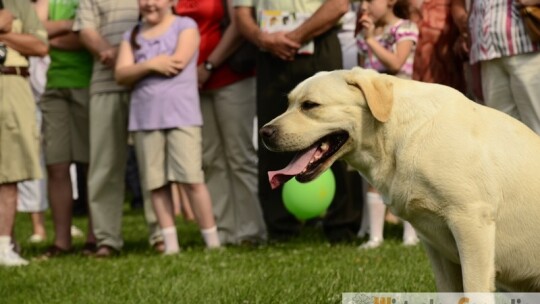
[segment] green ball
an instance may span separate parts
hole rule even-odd
[[[282,197],[286,209],[297,218],[301,220],[304,220],[320,216],[327,210],[335,194],[335,190],[336,186],[335,182],[335,178],[331,169],[328,169],[316,179],[307,183],[300,183],[294,178],[290,180],[283,186]]]

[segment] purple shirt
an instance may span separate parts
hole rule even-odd
[[[197,75],[197,52],[181,73],[173,77],[168,77],[156,74],[150,74],[136,83],[132,90],[129,121],[129,131],[160,130],[188,126],[202,126],[202,120],[198,92]],[[167,31],[159,37],[147,39],[138,34],[136,39],[141,48],[134,50],[134,58],[136,63],[143,62],[158,55],[165,54],[172,55],[175,51],[179,35],[184,29],[197,29],[197,25],[190,17],[176,17],[173,23]],[[131,31],[124,33],[123,39],[129,42]]]

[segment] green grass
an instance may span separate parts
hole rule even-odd
[[[150,249],[146,240],[147,233],[142,214],[128,210],[123,218],[125,246],[121,256],[105,260],[98,260],[76,254],[46,261],[32,261],[30,266],[19,268],[0,268],[0,303],[341,303],[341,292],[431,292],[435,290],[433,275],[422,247],[404,248],[400,243],[401,226],[387,225],[385,233],[387,240],[381,248],[368,251],[359,251],[356,244],[329,246],[318,229],[311,227],[305,228],[301,236],[289,242],[267,245],[256,248],[238,247],[228,247],[222,251],[206,251],[196,225],[179,221],[178,228],[183,252],[177,256],[159,256]],[[31,231],[30,222],[27,216],[18,214],[16,232],[20,240],[26,239]],[[47,244],[34,246],[23,241],[23,256],[31,260],[43,252]],[[76,218],[75,224],[84,228],[84,219]],[[83,240],[75,240],[75,245],[81,248]],[[52,236],[49,216],[47,231]]]

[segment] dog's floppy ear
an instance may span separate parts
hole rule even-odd
[[[379,74],[374,72],[357,68],[350,71],[345,75],[345,80],[348,84],[359,88],[362,93],[363,93],[369,108],[373,116],[380,122],[385,122],[389,119],[393,104],[393,84],[389,79]]]

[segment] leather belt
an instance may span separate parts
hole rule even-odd
[[[18,67],[4,66],[0,66],[0,74],[3,75],[16,75],[24,77],[28,77],[30,75],[29,70],[27,67]]]

